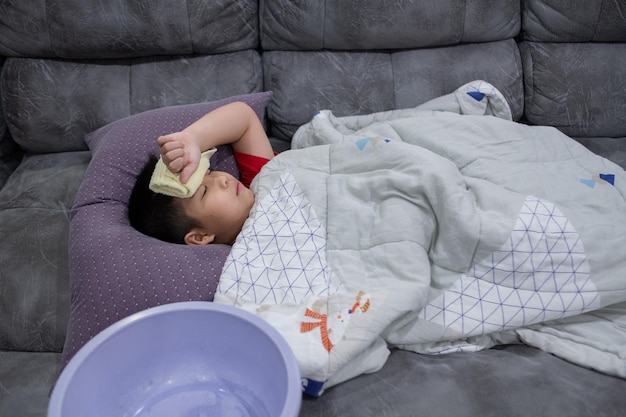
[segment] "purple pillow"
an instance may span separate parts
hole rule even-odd
[[[81,347],[99,332],[120,319],[139,311],[162,304],[183,301],[212,301],[224,262],[230,250],[230,246],[217,244],[202,246],[179,245],[160,241],[142,234],[129,225],[127,205],[136,178],[151,154],[158,155],[156,138],[160,135],[181,130],[211,110],[234,101],[242,101],[250,105],[262,121],[265,109],[272,96],[271,91],[232,97],[218,101],[156,109],[119,120],[86,135],[85,140],[92,154],[92,158],[72,208],[70,227],[69,257],[72,298],[68,329],[63,355],[65,365]],[[211,159],[211,167],[239,175],[230,146],[220,146]]]

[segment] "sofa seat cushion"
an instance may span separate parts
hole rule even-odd
[[[64,342],[69,313],[70,293],[68,277],[69,271],[67,256],[68,248],[68,230],[70,210],[90,158],[89,151],[33,155],[26,155],[0,191],[0,234],[2,238],[0,256],[0,349],[12,350],[61,352]]]
[[[330,388],[321,398],[304,397],[300,417],[335,416],[362,416],[357,410],[367,410],[367,416],[453,416],[457,417],[494,416],[515,416],[519,417],[540,416],[621,416],[626,406],[626,398],[623,394],[626,382],[604,374],[593,372],[531,347],[523,345],[507,345],[472,353],[462,352],[440,355],[418,355],[404,350],[393,350],[383,369],[376,373],[361,375],[347,383]]]
[[[46,416],[51,388],[59,372],[62,357],[61,353],[43,352],[28,352],[0,351],[0,416]]]
[[[218,101],[156,109],[125,118],[106,126],[87,136],[86,141],[92,153],[92,159],[74,204],[70,227],[70,248],[69,252],[72,301],[68,332],[63,355],[65,364],[88,340],[113,323],[136,312],[155,306],[172,302],[196,300],[212,301],[224,261],[230,250],[230,246],[217,244],[202,246],[177,245],[160,241],[142,234],[129,225],[127,204],[137,176],[151,154],[158,155],[156,138],[161,135],[181,130],[211,110],[235,100],[247,102],[261,119],[272,94],[265,92],[232,97]],[[215,169],[239,175],[230,146],[221,146],[211,160],[211,166]]]

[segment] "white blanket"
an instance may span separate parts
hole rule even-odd
[[[496,344],[522,341],[582,365],[626,378],[626,255],[626,175],[620,167],[593,154],[552,127],[532,127],[512,122],[508,105],[500,93],[488,83],[476,81],[418,108],[339,118],[324,110],[294,135],[293,150],[282,153],[267,164],[252,185],[257,201],[225,264],[215,301],[239,306],[267,320],[284,336],[298,358],[305,392],[319,396],[324,389],[362,373],[376,371],[384,365],[391,346],[429,354],[485,349]]]

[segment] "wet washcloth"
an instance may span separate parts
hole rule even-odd
[[[216,152],[217,148],[212,148],[202,153],[198,167],[185,184],[181,183],[179,173],[174,173],[169,170],[160,157],[156,165],[150,181],[149,188],[154,192],[174,197],[185,198],[190,198],[200,186],[203,178],[210,166],[210,157]]]

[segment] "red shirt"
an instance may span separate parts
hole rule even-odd
[[[241,181],[243,185],[249,188],[251,183],[256,176],[267,162],[269,162],[269,159],[264,158],[248,154],[238,152],[234,151],[234,155],[241,175]]]

